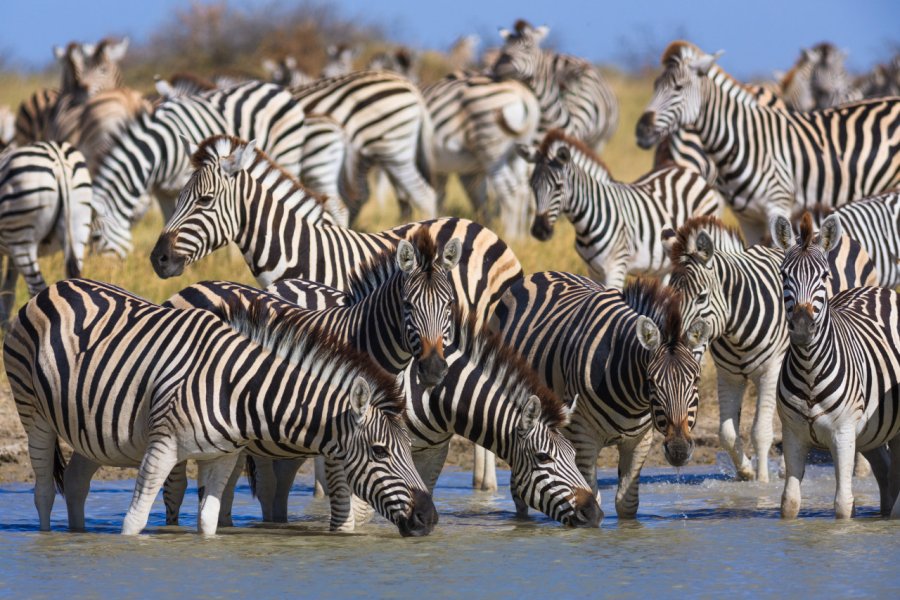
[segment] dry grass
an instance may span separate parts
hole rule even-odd
[[[197,281],[218,279],[255,283],[242,258],[234,247],[219,251],[187,269],[181,277],[162,281],[155,275],[149,262],[149,255],[163,224],[159,213],[152,210],[134,230],[134,252],[124,261],[90,256],[86,258],[83,276],[112,283],[156,302],[163,301],[177,291]],[[602,155],[615,177],[628,182],[651,169],[652,153],[638,149],[634,141],[634,126],[649,97],[652,87],[649,79],[635,79],[612,72],[609,77],[620,102],[621,120],[619,129]],[[574,252],[574,232],[568,222],[561,221],[553,238],[544,244],[531,238],[511,243],[526,272],[556,270],[587,274],[587,268]],[[700,440],[695,462],[711,462],[715,460],[717,422],[718,418],[715,403],[715,381],[708,369],[702,383],[702,400],[701,419],[696,432]],[[0,378],[0,444],[0,480],[9,477],[20,479],[30,473],[29,467],[12,471],[4,471],[4,446],[11,444],[22,450],[21,426],[15,418],[3,371]],[[38,77],[0,76],[0,101],[14,106],[36,88],[50,82]],[[394,202],[386,202],[382,208],[373,200],[362,210],[360,228],[376,232],[399,223],[399,213]],[[471,218],[471,210],[457,183],[451,180],[448,213]],[[61,254],[41,259],[42,270],[48,283],[63,278],[63,266]],[[453,452],[451,460],[463,466],[470,465],[468,452]],[[24,283],[20,281],[17,291],[17,306],[24,304],[28,299]],[[752,419],[752,407],[748,404],[742,428],[745,437]],[[606,465],[613,464],[615,452],[605,451],[600,462]],[[648,464],[664,464],[657,446]]]

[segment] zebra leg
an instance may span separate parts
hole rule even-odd
[[[430,493],[433,493],[437,481],[445,463],[449,449],[450,441],[449,440],[436,446],[420,448],[414,448],[412,453],[413,463]]]
[[[166,480],[163,487],[163,495],[166,514],[166,525],[173,525],[177,526],[179,522],[180,509],[183,502],[188,482],[186,473],[187,461],[182,461],[173,468]]]
[[[484,461],[483,476],[481,490],[493,492],[498,490],[496,468],[496,457],[494,453],[484,448]]]
[[[880,508],[881,516],[885,517],[889,516],[893,505],[893,497],[890,490],[890,467],[891,459],[886,446],[880,446],[864,453],[871,467],[879,488],[880,496]]]
[[[719,369],[718,388],[718,394],[720,418],[719,439],[722,446],[730,456],[736,469],[736,475],[739,480],[752,480],[755,474],[750,459],[744,454],[742,442],[740,435],[740,416],[745,380],[741,377],[734,376]]]
[[[122,535],[137,535],[143,530],[147,523],[152,505],[165,480],[178,461],[177,442],[172,436],[156,435],[149,442],[139,470],[131,503],[124,519],[122,530]]]
[[[619,519],[635,519],[639,503],[639,480],[640,472],[649,452],[653,437],[653,430],[651,426],[641,436],[627,440],[618,446],[619,454],[618,469],[619,479],[615,501],[616,510]]]
[[[351,509],[353,513],[353,518],[356,528],[365,524],[371,521],[375,513],[374,508],[361,498],[354,494],[351,497]]]
[[[478,173],[474,174],[458,175],[461,184],[466,193],[473,208],[475,220],[482,223],[489,223],[496,215],[489,205],[486,178],[481,174]]]
[[[781,518],[786,519],[796,518],[799,512],[801,501],[801,490],[800,485],[804,476],[807,455],[809,451],[809,443],[805,440],[801,440],[797,434],[784,425],[783,430],[783,453],[785,464],[785,485],[781,502]]]
[[[314,492],[314,498],[322,498],[328,496],[326,471],[325,468],[325,457],[322,455],[317,455],[314,459],[314,471],[315,475]]]
[[[7,257],[4,277],[0,301],[0,310],[2,310],[2,314],[0,314],[0,325],[5,330],[8,326],[10,316],[15,303],[16,290],[16,286],[18,278],[18,272],[11,257]]]
[[[381,163],[381,165],[395,189],[401,206],[401,211],[409,211],[410,207],[417,208],[426,219],[436,218],[437,214],[435,191],[419,172],[413,161]]]
[[[27,428],[28,446],[30,458],[35,477],[34,496],[34,503],[39,515],[40,531],[50,531],[50,517],[56,493],[54,485],[54,472],[57,443],[57,436],[46,421],[40,418],[35,418]]]
[[[344,470],[342,461],[330,458],[325,458],[325,466],[330,502],[331,514],[329,527],[331,531],[351,532],[355,529],[354,513],[352,503],[352,492]]]
[[[275,479],[275,491],[272,509],[272,521],[279,523],[286,523],[288,519],[288,505],[289,497],[297,472],[302,465],[305,459],[300,458],[296,459],[281,459],[274,461],[273,468]]]
[[[773,361],[756,381],[757,393],[757,407],[751,433],[757,458],[756,477],[759,482],[769,482],[768,458],[773,439],[773,426],[776,403],[776,396],[777,384],[780,371],[780,361]]]
[[[79,454],[75,453],[66,467],[64,475],[64,486],[69,526],[70,531],[85,531],[85,518],[84,509],[86,498],[89,492],[91,479],[101,465]]]
[[[890,454],[890,468],[889,489],[894,502],[890,515],[890,519],[900,519],[900,436],[896,436],[888,445]]]
[[[853,476],[857,478],[864,478],[868,476],[872,473],[872,469],[866,457],[861,453],[856,453],[855,460],[854,471]]]
[[[10,248],[13,263],[16,270],[22,274],[26,282],[30,296],[34,296],[48,286],[47,285],[41,273],[37,253],[38,250],[36,245],[21,245]]]
[[[218,520],[218,527],[233,527],[232,509],[236,485],[244,469],[246,462],[246,454],[241,452],[229,477],[222,494],[221,503]]]
[[[214,535],[217,531],[222,494],[240,456],[242,452],[238,451],[212,460],[198,461],[198,487],[201,500],[198,518],[198,531],[204,535]]]
[[[473,489],[480,490],[482,487],[484,479],[485,457],[486,450],[481,446],[477,444],[473,444],[474,452],[473,460],[472,483]]]
[[[274,460],[268,457],[253,456],[253,460],[255,465],[255,483],[256,496],[261,508],[263,522],[272,522],[276,483],[276,476],[274,470]]]
[[[438,214],[445,214],[446,198],[447,192],[448,174],[440,173],[435,175],[436,208],[437,208]]]
[[[835,517],[839,519],[847,519],[853,517],[854,507],[854,499],[852,491],[852,476],[855,454],[856,431],[855,426],[840,428],[833,432],[831,443],[831,452],[835,468],[836,487],[835,502]]]

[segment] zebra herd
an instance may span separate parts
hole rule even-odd
[[[900,519],[900,297],[890,288],[900,283],[900,103],[887,68],[878,81],[857,85],[845,74],[841,52],[826,43],[807,51],[776,88],[741,84],[694,44],[674,41],[665,51],[651,101],[635,127],[638,146],[657,147],[655,169],[632,183],[617,182],[597,154],[619,126],[618,102],[598,69],[586,61],[540,47],[549,30],[518,20],[486,69],[462,68],[423,88],[414,83],[410,53],[382,53],[363,71],[353,71],[353,49],[334,47],[320,79],[298,72],[295,59],[266,62],[272,82],[178,75],[156,81],[157,98],[124,88],[118,66],[128,41],[68,45],[54,51],[64,70],[60,89],[38,91],[23,103],[15,119],[15,141],[0,156],[0,251],[9,258],[4,283],[4,365],[27,437],[41,530],[47,530],[57,489],[65,496],[70,529],[83,529],[91,478],[101,466],[139,467],[135,490],[121,532],[140,533],[162,488],[168,523],[177,525],[191,459],[198,463],[199,530],[206,535],[230,524],[234,485],[246,467],[265,521],[286,522],[290,487],[302,462],[313,455],[331,501],[331,530],[352,531],[378,511],[405,536],[428,535],[439,520],[431,497],[454,435],[484,448],[476,457],[475,485],[495,488],[494,453],[511,467],[510,489],[520,517],[533,508],[566,525],[596,527],[602,520],[595,465],[601,448],[615,446],[619,453],[615,513],[624,520],[637,517],[641,469],[657,433],[669,464],[683,466],[692,457],[702,361],[708,349],[718,375],[719,437],[740,478],[768,481],[775,409],[783,424],[785,476],[782,517],[797,516],[806,455],[812,446],[832,450],[836,472],[835,516],[853,515],[851,477],[858,451],[868,460],[881,492],[881,514]],[[125,256],[133,251],[131,230],[156,198],[167,221],[148,259],[159,278],[171,278],[232,242],[262,289],[226,281],[195,283],[159,306],[109,284],[79,278],[84,251]],[[499,215],[506,235],[548,239],[561,212],[576,228],[576,249],[592,277],[552,271],[527,274],[505,240],[481,223],[444,215],[447,177],[456,173],[482,222]],[[351,228],[368,196],[372,173],[393,186],[405,224],[374,234]],[[752,435],[756,465],[740,443],[740,412],[748,381],[759,395]],[[38,254],[57,247],[64,251],[67,279],[47,287],[37,265]],[[32,299],[10,319],[17,272],[25,277]],[[738,218],[740,230],[721,221],[727,208]]]

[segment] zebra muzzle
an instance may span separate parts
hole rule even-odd
[[[150,260],[155,272],[159,277],[164,279],[180,275],[184,270],[186,259],[177,253],[175,246],[177,236],[177,232],[168,232],[162,234],[150,255]]]
[[[413,491],[412,506],[409,515],[400,518],[397,523],[400,534],[404,537],[421,537],[430,534],[438,522],[438,514],[434,505],[431,495],[421,489]]]
[[[665,439],[663,443],[664,454],[668,463],[675,467],[681,467],[689,461],[693,453],[694,443],[689,431],[689,426],[686,419],[680,426],[674,426],[670,425]]]
[[[656,129],[656,114],[652,111],[646,111],[640,118],[636,126],[636,137],[637,145],[644,149],[648,149],[655,145],[659,140],[661,136]]]
[[[806,345],[810,343],[815,335],[817,330],[812,307],[809,303],[795,305],[788,321],[788,331],[791,342],[798,345]]]
[[[531,232],[532,236],[541,241],[546,241],[550,239],[553,233],[553,225],[551,224],[549,216],[545,214],[536,214],[532,223]]]
[[[441,383],[448,370],[448,365],[443,355],[442,349],[440,344],[428,347],[426,347],[422,357],[417,360],[417,367],[420,383],[427,387],[433,387]]]
[[[575,508],[573,519],[568,524],[574,527],[594,528],[599,527],[604,515],[594,494],[589,489],[579,489],[575,491],[573,504]]]

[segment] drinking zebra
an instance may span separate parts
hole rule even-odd
[[[676,230],[669,229],[663,232],[663,241],[673,265],[670,285],[681,293],[681,314],[685,323],[702,317],[710,326],[709,349],[717,370],[719,417],[719,442],[733,461],[738,479],[769,480],[768,457],[772,442],[777,380],[788,344],[788,331],[781,300],[783,292],[778,269],[784,255],[780,250],[759,244],[748,247],[741,233],[712,217],[700,217],[689,220]],[[875,284],[875,270],[864,250],[854,241],[845,237],[830,256],[829,291],[835,293],[852,287]],[[758,395],[751,435],[757,459],[756,469],[744,451],[740,433],[742,400],[749,381],[754,382]]]
[[[19,273],[24,277],[30,295],[35,295],[47,286],[41,271],[37,257],[59,249],[63,251],[66,277],[80,277],[85,247],[89,241],[92,212],[91,180],[83,155],[69,143],[40,142],[10,149],[0,155],[0,253],[8,257],[0,304],[0,326],[5,328],[15,300],[15,289]]]
[[[881,493],[881,515],[900,518],[900,329],[900,295],[893,290],[873,287],[853,288],[828,297],[829,257],[841,235],[840,219],[834,215],[825,219],[818,234],[814,233],[811,218],[807,215],[801,223],[799,239],[795,237],[789,221],[781,216],[772,225],[772,240],[786,252],[780,267],[784,289],[784,308],[790,342],[778,382],[778,410],[782,422],[785,466],[785,484],[781,507],[782,518],[795,518],[799,512],[801,499],[800,486],[804,475],[806,455],[811,447],[829,449],[834,459],[836,486],[834,506],[836,518],[849,518],[853,515],[852,472],[855,451],[861,451],[871,464]]]
[[[733,196],[736,209],[746,224],[761,229],[775,215],[789,216],[806,209],[834,207],[896,187],[900,182],[900,128],[893,127],[900,117],[900,99],[871,100],[808,113],[784,111],[763,106],[754,96],[715,64],[718,55],[708,55],[690,43],[681,41],[670,44],[662,56],[664,71],[656,80],[654,94],[635,131],[640,147],[649,148],[665,135],[687,126],[696,131],[705,150],[714,161],[725,193]]]
[[[700,366],[692,351],[705,345],[710,327],[700,318],[683,329],[677,293],[654,280],[629,281],[623,291],[605,288],[588,278],[566,273],[548,272],[533,274],[516,283],[506,292],[494,315],[504,341],[519,350],[544,383],[563,399],[579,398],[570,422],[562,432],[575,445],[577,466],[593,491],[597,491],[596,462],[600,449],[614,444],[619,449],[619,480],[615,503],[619,518],[635,518],[638,505],[638,486],[640,471],[650,447],[654,428],[664,435],[664,455],[672,466],[683,466],[690,458],[694,447],[691,432],[697,419]]]
[[[666,273],[670,265],[659,236],[665,226],[677,226],[694,216],[721,214],[723,204],[722,197],[695,172],[677,167],[665,167],[654,171],[629,184],[617,182],[597,155],[584,144],[559,130],[553,130],[546,135],[539,148],[527,147],[519,149],[524,158],[535,165],[530,182],[537,204],[531,232],[540,241],[551,237],[560,212],[564,213],[574,225],[576,234],[576,251],[588,265],[592,277],[610,287],[623,288],[627,274],[643,274],[656,275]]]
[[[353,491],[370,502],[405,535],[427,535],[438,520],[433,503],[413,465],[407,435],[401,424],[404,402],[395,381],[363,356],[323,331],[311,333],[269,321],[265,305],[235,306],[222,318],[207,311],[161,308],[110,285],[76,279],[58,283],[39,294],[21,310],[4,342],[5,365],[18,410],[29,439],[29,450],[35,474],[35,500],[42,530],[49,530],[54,478],[66,494],[71,528],[84,528],[84,503],[91,476],[100,465],[140,466],[133,499],[123,524],[122,534],[137,534],[145,528],[152,503],[171,468],[189,458],[200,459],[201,504],[198,528],[205,534],[215,533],[222,491],[242,448],[279,457],[321,453],[342,460]],[[63,464],[59,437],[76,451],[68,468]]]
[[[191,157],[196,170],[182,191],[175,213],[164,228],[150,258],[156,273],[164,278],[180,275],[186,267],[233,240],[237,244],[261,287],[286,278],[301,278],[345,290],[348,278],[361,262],[396,246],[400,239],[407,238],[419,227],[427,228],[438,245],[443,247],[453,236],[461,239],[463,260],[453,272],[453,283],[462,312],[474,311],[481,318],[487,317],[509,284],[521,276],[521,266],[512,251],[490,230],[465,219],[447,218],[408,224],[379,233],[361,233],[329,223],[323,217],[321,202],[249,143],[226,136],[215,136],[204,141]]]
[[[515,79],[528,85],[538,98],[542,112],[541,135],[556,127],[594,148],[599,148],[611,138],[618,125],[618,104],[613,93],[598,70],[586,60],[542,50],[540,44],[549,32],[549,28],[545,26],[535,28],[523,20],[518,20],[513,31],[503,29],[500,33],[504,40],[500,53],[493,65],[492,70],[498,77]]]

